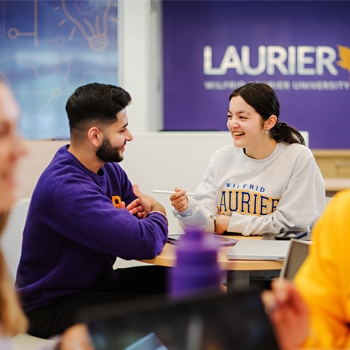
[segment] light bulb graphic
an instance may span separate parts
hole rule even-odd
[[[110,9],[111,5],[111,0],[106,0],[106,8],[103,15],[101,28],[104,30],[100,31],[100,16],[101,15],[97,14],[94,19],[94,23],[92,23],[86,18],[82,19],[88,30],[85,30],[84,26],[72,15],[72,11],[68,11],[67,7],[66,0],[61,0],[62,9],[67,18],[80,30],[83,35],[87,40],[90,48],[97,52],[102,52],[106,49],[109,44],[107,33],[107,21],[108,13]],[[84,11],[84,4],[87,2],[83,0],[76,0],[72,3],[79,6],[80,5],[81,14],[85,15],[91,12],[96,12],[94,11]],[[74,35],[75,28],[72,32],[70,38]],[[73,1],[68,1],[69,5]]]
[[[16,28],[10,28],[8,31],[8,37],[12,40],[22,36],[33,36],[34,38],[34,46],[36,47],[38,44],[38,0],[34,0],[33,2],[34,6],[34,15],[33,22],[34,28],[33,32],[21,32]],[[0,12],[5,11],[4,10],[3,8]],[[4,12],[3,12],[3,16],[4,14]]]

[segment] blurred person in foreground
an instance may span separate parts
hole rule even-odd
[[[285,280],[273,280],[271,291],[264,291],[262,297],[270,317],[274,325],[281,349],[285,350],[302,348],[309,349],[350,349],[350,275],[349,271],[350,261],[350,189],[337,194],[327,206],[325,212],[317,222],[312,232],[313,243],[310,247],[310,254],[298,272],[293,282]]]
[[[17,126],[20,110],[11,90],[1,79],[0,82],[0,237],[6,225],[9,211],[16,200],[16,196],[15,192],[16,186],[15,172],[19,159],[27,153],[25,146],[18,132]],[[0,350],[12,350],[12,337],[27,330],[28,323],[27,319],[22,310],[16,293],[14,289],[13,281],[8,270],[4,256],[0,246]],[[60,349],[65,350],[74,350],[77,344],[81,350],[92,350],[85,326],[78,325],[68,330],[61,339],[52,342],[42,350]]]

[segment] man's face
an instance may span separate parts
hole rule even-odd
[[[128,125],[128,121],[125,109],[116,114],[118,121],[105,128],[104,133],[102,145],[100,147],[96,152],[96,156],[100,159],[105,162],[121,162],[123,159],[123,155],[125,147],[127,141],[132,141],[133,137],[127,127]]]

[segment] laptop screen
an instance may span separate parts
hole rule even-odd
[[[147,301],[135,300],[91,308],[81,313],[77,321],[87,323],[92,342],[96,350],[212,350],[227,350],[238,349],[242,350],[265,349],[273,350],[278,348],[272,327],[263,307],[260,297],[260,292],[252,290],[219,295],[207,295],[199,297],[174,301],[169,300],[162,297],[150,297]]]
[[[309,248],[313,241],[301,241],[292,239],[287,256],[283,264],[280,275],[281,278],[291,279],[292,281],[306,258],[309,252]]]

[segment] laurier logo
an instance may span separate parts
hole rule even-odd
[[[341,60],[336,62],[339,66],[346,70],[350,72],[350,48],[343,46],[337,45],[340,59]],[[349,76],[349,81],[350,79],[350,74]]]
[[[265,73],[268,75],[274,75],[278,70],[282,75],[289,76],[293,76],[297,75],[304,76],[322,76],[327,71],[335,77],[339,74],[337,69],[335,63],[340,67],[350,72],[350,48],[338,45],[338,53],[340,60],[336,61],[337,57],[337,53],[334,48],[327,46],[288,46],[287,48],[280,46],[264,46],[262,45],[257,48],[258,62],[253,67],[251,63],[251,48],[248,46],[243,46],[239,49],[230,44],[226,49],[219,66],[213,67],[213,48],[210,46],[205,46],[203,52],[203,71],[205,75],[226,75],[229,70],[234,70],[237,75],[246,75],[256,76]]]

